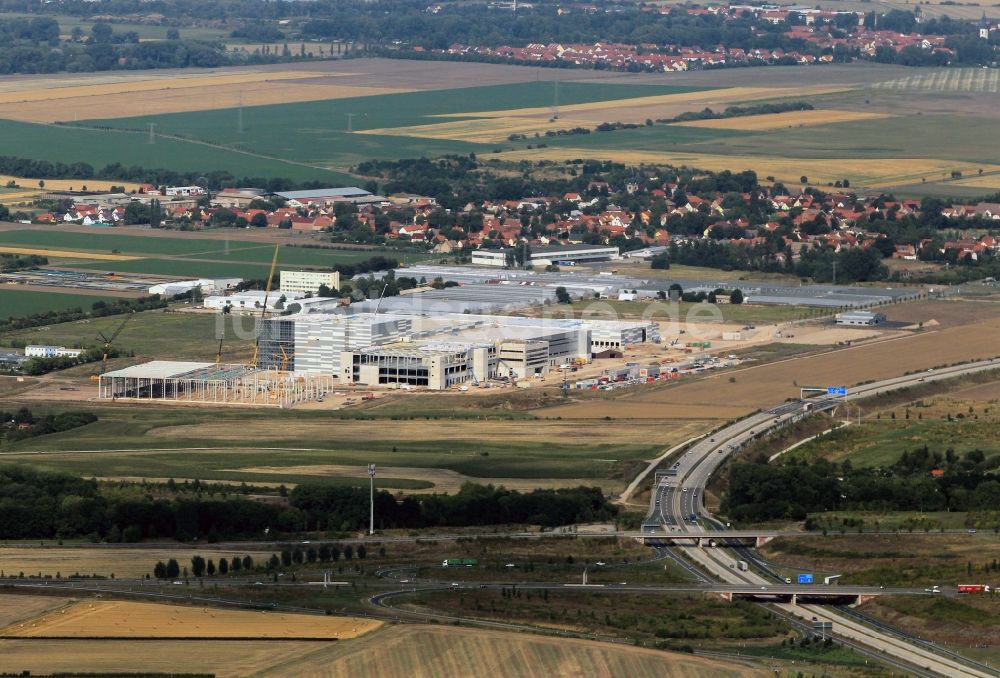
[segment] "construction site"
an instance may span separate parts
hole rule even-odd
[[[406,273],[454,283],[442,288],[424,286],[399,296],[361,300],[347,305],[335,297],[313,296],[310,290],[319,283],[318,274],[283,270],[280,290],[274,290],[278,251],[276,247],[265,289],[249,306],[233,306],[229,294],[206,298],[202,312],[212,309],[253,320],[253,358],[242,365],[222,361],[224,337],[220,337],[216,362],[178,362],[158,360],[108,372],[103,364],[98,380],[98,399],[288,407],[325,398],[337,389],[467,390],[471,387],[528,386],[556,370],[565,381],[592,378],[577,388],[613,388],[612,382],[632,383],[676,376],[736,362],[728,352],[745,344],[783,339],[778,327],[763,328],[715,323],[707,333],[687,319],[683,324],[645,317],[629,320],[555,313],[509,315],[528,308],[559,308],[558,290],[572,299],[666,298],[671,291],[666,281],[639,280],[612,272],[540,273],[423,265],[408,267]],[[803,303],[842,308],[870,307],[919,296],[920,291],[865,288],[860,296],[855,288],[772,286],[765,290],[759,285],[746,291],[771,304]],[[269,303],[291,282],[309,287],[284,304]],[[117,332],[104,339],[106,357]],[[714,341],[713,352],[729,357],[722,361],[706,351]]]
[[[276,369],[258,369],[253,366],[196,362],[152,361],[147,363],[101,374],[98,378],[98,398],[111,400],[161,401],[223,405],[255,405],[285,407],[321,398],[332,390],[334,384],[332,376],[318,375],[297,375]]]

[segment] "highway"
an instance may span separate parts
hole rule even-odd
[[[782,404],[739,421],[714,433],[691,447],[673,465],[669,475],[658,477],[651,493],[649,514],[643,525],[643,532],[665,531],[704,536],[717,535],[720,542],[724,540],[725,529],[716,529],[704,506],[704,491],[710,477],[729,456],[758,437],[776,428],[788,425],[809,414],[802,402],[796,401]],[[883,627],[875,628],[859,621],[857,617],[816,605],[794,605],[778,603],[776,607],[785,615],[801,618],[807,622],[826,621],[833,623],[833,633],[847,643],[872,649],[883,659],[924,675],[969,676],[983,678],[1000,675],[996,670],[941,649],[917,643]],[[863,385],[850,389],[850,398],[855,399],[875,396],[904,387],[959,377],[1000,367],[1000,358],[933,370]],[[753,571],[740,571],[735,557],[725,548],[691,548],[685,552],[707,573],[728,584],[775,589],[775,582]],[[830,409],[843,400],[824,397],[810,400],[812,412]]]

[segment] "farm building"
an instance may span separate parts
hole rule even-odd
[[[835,316],[836,323],[840,325],[851,326],[872,326],[877,325],[885,321],[886,317],[884,314],[864,311],[851,311],[840,313]]]

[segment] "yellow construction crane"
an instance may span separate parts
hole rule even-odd
[[[107,361],[110,353],[113,348],[113,343],[127,323],[132,317],[135,311],[131,311],[126,317],[109,337],[102,332],[98,332],[98,337],[103,343],[103,352],[100,373],[97,375],[92,375],[91,380],[95,381],[106,372]]]
[[[262,321],[266,316],[268,300],[276,267],[280,245],[276,245],[271,264],[270,269],[265,288],[265,295],[261,310],[260,320]],[[260,337],[259,332],[261,323],[258,323],[259,327],[256,337],[254,351],[252,361],[250,366],[256,370],[258,364]]]

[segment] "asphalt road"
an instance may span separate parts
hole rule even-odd
[[[709,478],[728,456],[770,430],[787,425],[807,415],[802,403],[785,403],[732,424],[693,446],[673,465],[677,475],[667,477],[658,482],[652,493],[650,512],[643,529],[661,521],[664,531],[704,535],[714,533],[724,538],[725,530],[715,530],[703,503],[703,493]],[[802,618],[809,622],[828,621],[833,624],[833,634],[848,642],[875,651],[881,658],[894,660],[898,665],[925,675],[988,677],[1000,675],[998,671],[940,648],[917,643],[885,628],[874,628],[849,615],[822,606],[777,604],[784,614]],[[934,370],[876,382],[851,389],[849,397],[854,399],[875,396],[907,386],[953,378],[1000,367],[1000,358]],[[738,569],[737,560],[726,548],[692,549],[686,552],[704,570],[727,584],[775,589],[774,582],[752,571],[743,572]],[[813,401],[813,411],[831,408],[840,401],[825,399]],[[926,594],[921,588],[910,593]]]

